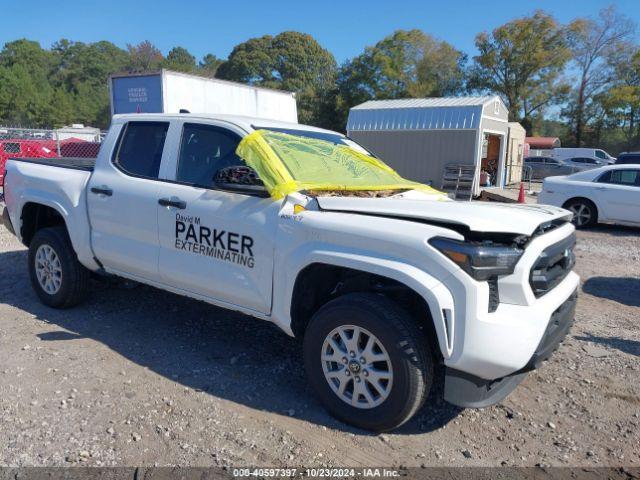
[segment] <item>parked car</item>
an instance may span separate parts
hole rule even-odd
[[[553,148],[551,157],[561,160],[574,157],[589,158],[600,161],[604,164],[610,164],[614,163],[616,159],[605,151],[601,149],[593,148],[579,148]]]
[[[541,180],[551,176],[566,175],[603,166],[602,162],[586,157],[578,157],[566,158],[561,160],[549,157],[526,157],[524,161],[525,169],[524,167],[523,178],[529,180],[529,175],[533,175],[531,180]]]
[[[640,165],[613,165],[565,176],[548,178],[544,181],[541,192],[538,197],[538,203],[559,206],[566,208],[574,213],[573,222],[578,228],[591,226],[599,222],[607,222],[631,225],[640,225]]]
[[[616,165],[623,164],[640,164],[640,152],[624,152],[619,155],[615,163]]]
[[[437,368],[444,368],[444,399],[461,407],[484,407],[500,401],[553,352],[573,323],[579,277],[573,272],[575,232],[570,213],[563,208],[453,201],[431,188],[405,179],[342,134],[303,125],[255,118],[222,115],[134,114],[114,117],[97,159],[11,159],[7,164],[5,224],[29,248],[28,267],[33,289],[44,304],[61,309],[78,304],[87,295],[90,273],[138,281],[273,322],[289,335],[303,338],[303,362],[308,380],[324,405],[337,418],[362,428],[380,431],[395,428],[416,414],[427,397]]]
[[[595,159],[590,157],[570,157],[562,160],[563,163],[574,165],[583,169],[596,168],[607,165],[609,165],[609,162]]]
[[[549,176],[560,175],[564,175],[576,172],[580,169],[575,165],[565,163],[550,157],[539,157],[525,157],[524,162],[523,179],[528,180],[541,180]]]

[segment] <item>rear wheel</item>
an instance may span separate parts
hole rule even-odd
[[[80,264],[64,227],[52,227],[39,230],[34,236],[29,246],[29,253],[28,257],[30,278],[33,287],[41,301],[47,305],[56,308],[67,308],[78,304],[86,297],[90,276],[88,270]]]
[[[578,228],[583,228],[592,226],[597,223],[597,210],[594,204],[590,200],[584,199],[575,199],[566,203],[564,207],[573,213],[572,223]]]
[[[377,431],[390,430],[403,424],[421,407],[430,389],[433,373],[433,363],[427,340],[409,315],[396,304],[384,296],[366,293],[355,293],[340,297],[324,305],[313,317],[305,333],[304,344],[304,360],[309,381],[327,410],[340,420],[361,428]]]

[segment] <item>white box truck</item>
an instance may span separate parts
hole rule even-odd
[[[251,86],[243,84],[162,69],[154,72],[112,74],[109,79],[109,84],[112,115],[131,113],[178,113],[185,110],[194,113],[241,115],[297,123],[297,110],[295,93]]]

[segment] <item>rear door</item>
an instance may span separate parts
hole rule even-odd
[[[596,192],[597,206],[602,212],[603,218],[620,222],[640,224],[640,169],[628,168],[630,169],[622,169],[610,170],[606,172],[599,178],[595,187]]]
[[[213,184],[214,177],[220,169],[245,164],[234,152],[244,132],[232,125],[216,121],[192,123],[184,121],[176,131],[180,138],[170,142],[176,145],[171,182],[163,184],[159,197],[165,204],[158,207],[160,246],[159,268],[162,281],[175,287],[227,304],[236,305],[266,314],[270,313],[274,250],[279,204],[268,197],[220,190]]]
[[[110,160],[97,166],[90,179],[87,193],[92,246],[96,256],[108,271],[136,276],[144,279],[157,280],[159,247],[157,214],[158,210],[159,174],[169,122],[133,121],[121,126],[119,137]]]

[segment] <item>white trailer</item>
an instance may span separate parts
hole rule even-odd
[[[112,74],[109,79],[109,84],[112,114],[135,113],[179,113],[182,109],[192,113],[225,114],[241,115],[297,123],[297,109],[295,93],[251,86],[243,84],[193,75],[163,69],[156,72]]]

